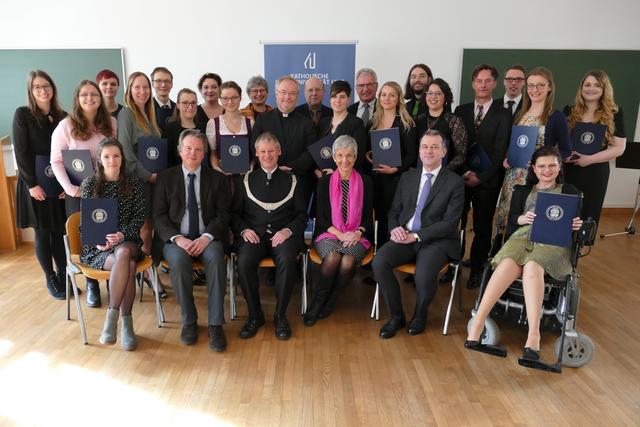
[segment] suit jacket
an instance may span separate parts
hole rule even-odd
[[[460,244],[457,231],[459,221],[463,211],[465,192],[463,178],[443,166],[438,174],[428,196],[421,214],[421,221],[422,227],[417,233],[420,238],[418,245],[434,245],[443,249],[451,259],[460,259]],[[421,168],[408,170],[401,177],[388,217],[389,232],[399,226],[404,226],[413,217],[416,207],[422,172]]]
[[[311,112],[308,103],[303,104],[299,105],[294,110],[298,112],[310,119],[312,118]],[[321,120],[326,117],[333,117],[333,110],[329,107],[321,103],[320,116]]]
[[[169,100],[170,109],[162,109],[159,104],[155,97],[153,97],[156,119],[157,124],[160,129],[164,128],[168,119],[173,113],[176,107],[176,102]]]
[[[343,135],[347,135],[351,136],[356,140],[358,149],[356,162],[354,166],[359,171],[361,171],[364,164],[368,137],[363,121],[359,118],[349,113],[341,123],[337,126],[335,131],[333,134],[336,138]],[[332,122],[332,116],[322,118],[319,124],[317,137],[320,139],[330,134],[331,134]]]
[[[276,209],[266,210],[248,197],[247,191],[244,184],[244,179],[248,179],[248,185],[254,197],[264,203],[276,203],[284,199],[290,191],[293,177],[290,173],[283,171],[278,168],[273,172],[271,179],[267,180],[266,172],[262,168],[258,167],[243,177],[239,178],[236,184],[232,208],[233,216],[232,228],[237,241],[242,240],[241,231],[252,228],[261,238],[268,234],[272,234],[284,228],[289,228],[293,234],[291,238],[295,238],[300,248],[304,247],[303,235],[307,222],[306,206],[299,179],[292,198]]]
[[[522,107],[524,96],[523,96],[518,103],[515,110],[511,115],[511,116],[512,121],[514,117],[515,117]],[[498,102],[499,104],[500,105],[504,107],[504,96],[497,98],[494,99],[494,102]]]
[[[407,101],[406,102],[406,107],[409,113],[414,119],[419,115],[428,112],[426,101],[424,94],[423,95],[420,99],[420,104],[419,104],[417,113],[413,116],[413,111],[415,104],[417,101],[416,97],[411,99]]]
[[[180,224],[186,209],[186,199],[184,179],[182,164],[164,170],[158,174],[158,178],[154,190],[153,217],[154,229],[164,243],[172,237],[180,234]],[[230,207],[231,203],[230,191],[227,178],[219,172],[207,167],[201,167],[200,197],[201,213],[205,228],[205,232],[209,233],[222,242],[227,250],[229,246],[229,225],[231,217]]]
[[[501,185],[500,179],[501,175],[500,170],[508,148],[511,129],[511,118],[509,112],[503,107],[501,102],[493,101],[490,107],[486,113],[479,127],[476,130],[475,121],[474,102],[458,106],[454,113],[461,118],[466,128],[467,134],[468,147],[472,146],[476,143],[480,144],[490,159],[491,161],[491,167],[485,171],[477,174],[482,184],[487,187],[497,187]],[[470,169],[466,163],[460,171],[463,173]]]
[[[357,114],[360,103],[360,101],[358,101],[349,106],[347,110],[349,114],[351,114],[357,117]],[[371,111],[370,121],[373,116],[373,114],[376,110],[377,103],[377,99],[375,97],[374,100],[369,104],[373,104],[373,108]]]
[[[315,133],[312,121],[299,112],[294,110],[285,118],[278,109],[262,113],[257,116],[256,121],[251,134],[251,142],[250,146],[253,154],[255,155],[255,141],[261,134],[268,131],[275,135],[280,142],[282,153],[277,164],[292,167],[294,174],[299,175],[304,175],[311,171],[314,165],[314,161],[307,149],[307,146],[315,142]],[[288,121],[287,126],[288,132],[285,133],[283,126],[284,120]]]

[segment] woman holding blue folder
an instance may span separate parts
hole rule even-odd
[[[536,150],[544,145],[557,147],[563,159],[568,159],[571,154],[571,144],[566,117],[559,111],[554,109],[555,87],[551,71],[543,67],[536,67],[529,72],[526,78],[526,92],[523,97],[523,106],[514,119],[514,125],[538,127],[538,137],[536,143]],[[515,186],[524,184],[526,180],[527,168],[511,167],[506,158],[502,164],[507,170],[501,191],[495,218],[497,233],[502,235],[507,224],[507,217],[512,194]]]
[[[95,269],[110,270],[109,287],[110,302],[100,340],[101,344],[114,344],[116,341],[118,317],[121,316],[121,347],[129,352],[137,347],[137,339],[134,332],[131,313],[135,295],[135,283],[136,263],[141,254],[141,245],[140,230],[145,219],[145,199],[141,181],[127,172],[122,146],[115,138],[108,138],[100,142],[97,153],[98,159],[94,176],[86,179],[81,186],[81,198],[112,198],[118,201],[118,230],[105,236],[105,244],[94,246],[82,245],[80,261]]]
[[[571,271],[571,248],[529,242],[531,226],[535,220],[535,207],[538,194],[545,192],[579,195],[579,191],[571,184],[562,184],[562,159],[557,147],[543,146],[533,154],[526,178],[526,185],[516,185],[509,212],[507,228],[507,241],[491,261],[494,270],[490,278],[470,329],[465,346],[470,349],[505,356],[504,349],[501,354],[496,353],[497,348],[484,346],[479,341],[487,317],[498,299],[517,278],[522,277],[524,295],[529,331],[523,354],[524,359],[539,360],[540,336],[539,328],[544,291],[544,277],[546,273],[559,280],[564,279]],[[579,230],[583,222],[577,217],[572,220],[572,230]]]
[[[573,132],[578,123],[606,125],[604,139],[597,153],[589,155],[574,152],[565,169],[565,178],[567,182],[573,184],[582,191],[584,196],[582,214],[582,218],[592,218],[598,222],[607,189],[610,171],[609,161],[622,155],[626,146],[626,140],[622,110],[615,104],[612,85],[606,71],[596,70],[586,74],[580,84],[575,99],[575,106],[565,107],[564,112],[568,117],[569,127]]]

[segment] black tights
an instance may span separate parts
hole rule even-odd
[[[132,242],[128,241],[120,244],[115,248],[114,252],[107,257],[103,269],[111,271],[109,282],[110,308],[119,309],[122,315],[130,315],[135,297],[135,290],[136,261],[139,251],[138,246]]]
[[[64,232],[56,232],[44,229],[34,229],[34,246],[36,256],[41,267],[47,278],[54,274],[53,261],[54,259],[58,271],[63,272],[66,268],[66,258],[63,239]]]
[[[324,304],[327,309],[332,310],[335,306],[336,301],[339,295],[353,279],[356,269],[356,261],[355,257],[338,253],[333,251],[325,256],[320,267],[320,278],[316,294],[320,299],[319,304],[324,298]]]

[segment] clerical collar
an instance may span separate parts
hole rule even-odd
[[[276,164],[276,167],[270,171],[267,170],[261,167],[261,168],[265,173],[266,175],[270,177],[275,171],[275,170],[279,168],[278,167]]]
[[[278,109],[278,110],[280,113],[282,117],[287,118],[292,112],[293,114],[293,110],[287,113],[288,112],[284,112]]]

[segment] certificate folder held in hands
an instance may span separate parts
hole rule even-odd
[[[523,168],[527,168],[536,146],[539,128],[536,126],[525,126],[513,125],[512,128],[511,137],[508,152],[508,161],[511,167]]]
[[[320,170],[327,169],[336,169],[336,165],[332,156],[332,147],[335,140],[334,135],[328,135],[313,143],[307,147],[310,153]]]
[[[250,167],[249,140],[247,136],[232,136],[221,136],[220,145],[220,157],[221,167],[224,172],[235,174],[244,173],[248,171]]]
[[[477,142],[469,148],[468,155],[468,165],[470,169],[475,172],[480,173],[487,171],[492,165],[491,159],[490,159],[482,145]]]
[[[50,164],[50,157],[47,155],[36,155],[35,164],[35,168],[37,184],[43,189],[48,198],[58,198],[63,191],[63,190],[56,178]]]
[[[61,150],[61,152],[65,169],[70,180],[73,185],[79,186],[85,178],[93,176],[94,172],[90,151],[88,150]]]
[[[535,213],[536,215],[532,225],[530,239],[533,242],[547,244],[564,247],[570,247],[572,243],[572,219],[578,216],[578,209],[580,196],[567,194],[546,193],[540,192],[537,197]]]
[[[581,154],[590,155],[594,154],[602,150],[606,128],[606,126],[602,124],[598,124],[579,122],[577,122],[573,130],[571,136],[573,150]]]
[[[142,137],[138,139],[138,152],[137,154],[138,160],[146,170],[152,173],[157,173],[167,168],[168,166],[167,139],[147,137]]]
[[[373,161],[374,168],[382,164],[392,167],[397,167],[402,165],[400,142],[400,135],[398,127],[382,130],[374,130],[370,131],[371,144]]]
[[[83,245],[88,245],[93,246],[106,244],[106,235],[114,233],[118,231],[118,208],[116,199],[93,198],[83,198],[81,201],[81,240]]]

